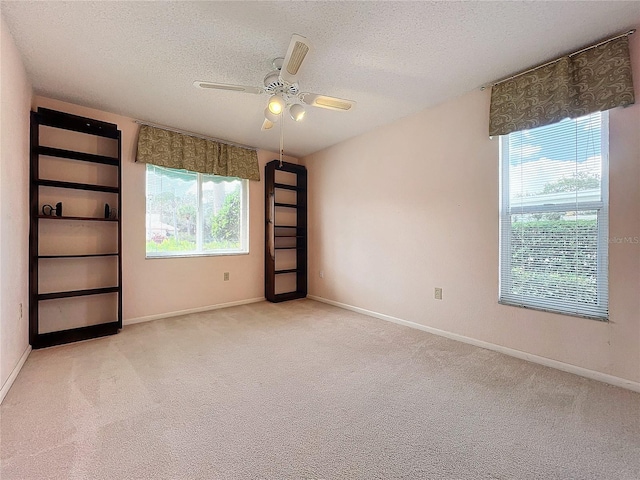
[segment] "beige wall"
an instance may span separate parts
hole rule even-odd
[[[250,251],[249,255],[155,259],[145,259],[145,165],[134,163],[138,126],[133,119],[105,112],[41,97],[34,97],[33,108],[41,106],[117,124],[122,131],[122,143],[123,171],[122,175],[123,269],[123,316],[125,322],[149,316],[166,314],[264,297],[264,182],[249,182],[250,239],[249,243]],[[277,154],[265,151],[257,151],[262,173],[265,163],[275,158]],[[230,272],[230,281],[223,281],[223,272]],[[295,158],[287,157],[288,161],[297,162]]]
[[[498,304],[498,228],[499,210],[498,139],[488,139],[488,115],[490,91],[476,91],[302,159],[309,169],[310,241],[310,294],[513,349],[631,380],[640,382],[640,244],[614,243],[610,245],[610,323],[521,309]],[[640,34],[630,37],[638,104],[628,108],[610,111],[610,237],[640,237]],[[442,287],[444,300],[434,300],[434,287]]]
[[[28,219],[29,197],[29,110],[32,92],[22,61],[4,20],[0,19],[0,157],[0,331],[0,386],[4,386],[11,373],[28,347],[28,244],[29,224]],[[20,315],[20,304],[22,304],[22,319]]]

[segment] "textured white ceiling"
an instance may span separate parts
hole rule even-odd
[[[193,88],[193,80],[260,86],[273,58],[285,54],[292,32],[304,35],[314,46],[302,67],[299,79],[302,90],[356,100],[359,104],[352,112],[337,112],[308,107],[304,122],[285,122],[285,153],[303,156],[464,93],[489,82],[640,24],[640,2],[605,1],[373,2],[4,2],[1,11],[21,52],[35,90],[38,94],[256,147],[278,151],[279,130],[261,131],[266,96]]]

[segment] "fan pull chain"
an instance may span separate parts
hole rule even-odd
[[[283,162],[283,155],[284,133],[284,116],[281,112],[280,114],[281,118],[280,119],[280,139],[279,160],[279,167],[282,168]]]

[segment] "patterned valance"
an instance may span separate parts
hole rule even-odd
[[[603,111],[619,106],[627,106],[634,103],[634,95],[631,65],[627,35],[570,56],[563,57],[554,62],[529,71],[493,86],[491,96],[489,136],[503,135],[513,132],[548,125],[560,121],[565,118],[575,118],[599,111]]]
[[[141,125],[139,133],[136,161],[169,168],[189,170],[195,172],[260,181],[260,171],[258,163],[257,152],[253,150],[187,135],[146,125]]]

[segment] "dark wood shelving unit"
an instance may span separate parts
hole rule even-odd
[[[307,171],[305,166],[274,160],[265,165],[265,297],[272,302],[279,302],[306,297],[307,293]],[[295,251],[295,268],[276,268],[276,262],[279,251],[284,255],[286,251]],[[289,274],[295,274],[295,290],[278,293],[277,283],[281,277]],[[285,225],[278,223],[280,219],[278,213],[284,210],[290,211],[290,215],[295,215],[295,225]],[[277,191],[282,190],[295,193],[295,202],[288,199],[284,201],[276,201]],[[284,183],[276,180],[278,171],[292,174],[296,182]],[[282,239],[290,239],[288,244],[281,244]]]
[[[275,183],[274,181],[274,187],[277,188],[296,191],[306,191],[306,187],[301,187],[296,185],[292,185],[280,183]],[[287,162],[283,162],[283,166],[285,163]],[[296,165],[294,164],[288,164],[291,165]],[[283,170],[282,168],[279,170]]]
[[[108,138],[119,140],[121,139],[121,132],[117,129],[117,125],[89,118],[44,108],[39,108],[37,113],[39,114],[39,125],[47,126]],[[120,164],[120,153],[117,158],[113,157],[117,162],[116,166]]]
[[[76,189],[83,190],[94,191],[98,191],[110,193],[119,193],[119,188],[117,187],[99,185],[93,184],[89,184],[69,182],[54,180],[41,179],[36,182],[39,186],[44,186],[56,188]]]
[[[86,289],[67,291],[38,294],[38,300],[49,300],[65,298],[77,297],[82,296],[95,295],[119,292],[119,287],[106,287],[102,288]]]
[[[54,300],[58,298],[85,297],[88,295],[101,295],[105,293],[115,293],[119,291],[119,287],[106,287],[102,288],[86,288],[82,290],[69,290],[65,292],[61,292],[41,293],[38,294],[38,300]]]
[[[275,270],[274,272],[276,275],[281,274],[297,273],[303,270],[301,269],[294,268],[296,269],[291,269]]]
[[[68,258],[84,258],[99,257],[118,256],[118,253],[100,253],[98,254],[75,254],[53,255],[38,255],[38,259],[47,259]]]
[[[284,203],[275,202],[275,206],[278,207],[294,208],[298,208],[298,205],[294,204]]]
[[[71,221],[90,221],[113,222],[119,222],[119,218],[115,219],[110,218],[92,217],[67,216],[44,215],[38,214],[37,217],[39,219],[60,220]]]
[[[110,322],[96,325],[75,328],[71,329],[45,333],[39,335],[38,343],[44,346],[51,346],[80,341],[101,337],[116,334],[121,327],[120,322]],[[36,348],[44,348],[42,347],[33,347]]]
[[[40,146],[36,148],[39,155],[69,159],[95,163],[116,166],[120,166],[120,159],[112,157],[98,155],[61,149],[56,148]]]
[[[117,333],[122,327],[122,265],[121,250],[122,246],[121,227],[121,133],[116,124],[109,123],[43,108],[39,108],[37,112],[31,112],[30,195],[30,295],[29,332],[30,342],[33,348],[40,348],[109,335]],[[118,226],[113,232],[117,251],[81,253],[40,254],[40,245],[48,240],[40,232],[40,220],[71,221],[81,223],[87,222],[87,229],[94,222],[110,222]],[[40,333],[40,302],[62,299],[71,299],[106,294],[117,294],[116,317],[113,321],[44,333]],[[98,288],[86,288],[40,293],[39,286],[40,260],[61,259],[55,263],[47,263],[46,268],[63,268],[67,264],[64,259],[88,259],[114,256],[117,260],[116,285]],[[40,192],[41,188],[58,188],[85,191],[88,199],[97,192],[117,195],[117,218],[105,218],[97,216],[70,216],[42,215],[41,210]],[[76,162],[88,162],[101,165],[95,168],[116,169],[117,186],[40,178],[41,157],[54,157]],[[40,126],[86,134],[113,140],[117,149],[117,157],[101,155],[53,147],[40,144]],[[63,223],[54,222],[55,228],[63,232],[68,227]]]

